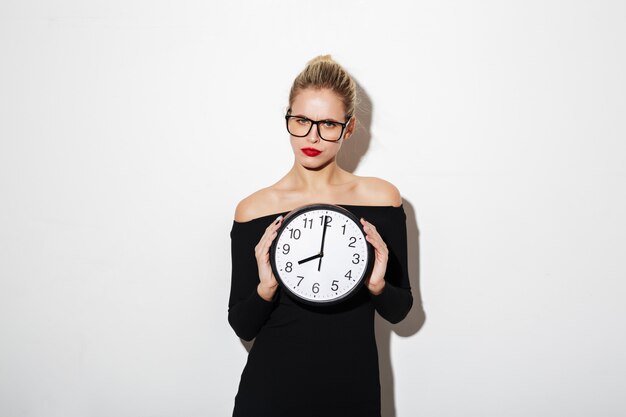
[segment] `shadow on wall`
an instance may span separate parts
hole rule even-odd
[[[402,337],[408,337],[417,333],[423,325],[426,317],[423,308],[420,288],[419,241],[419,232],[415,210],[412,204],[403,198],[403,204],[407,219],[407,242],[409,275],[414,302],[411,310],[406,318],[400,323],[393,325],[378,316],[376,318],[375,328],[379,359],[381,390],[381,407],[382,417],[396,417],[394,381],[390,350],[391,334],[393,332]],[[371,138],[371,126],[373,110],[373,105],[368,95],[357,81],[357,94],[359,101],[356,111],[357,121],[357,128],[351,138],[343,144],[338,157],[338,162],[341,167],[353,173],[370,146]]]
[[[402,337],[408,337],[418,333],[425,321],[425,315],[422,304],[419,275],[419,233],[414,206],[404,198],[403,204],[407,219],[407,243],[409,276],[414,300],[412,309],[404,320],[397,324],[393,325],[378,316],[376,317],[375,328],[379,359],[381,391],[381,407],[382,417],[396,417],[394,382],[390,346],[392,332]],[[357,82],[357,94],[359,101],[356,111],[357,121],[357,127],[351,138],[343,143],[338,158],[339,165],[348,171],[353,173],[368,149],[371,141],[371,126],[373,106],[368,95]],[[241,340],[242,344],[249,353],[253,343]]]
[[[391,364],[391,332],[403,337],[408,337],[417,333],[423,327],[426,317],[422,304],[422,297],[420,289],[419,240],[419,232],[414,206],[404,198],[403,203],[406,216],[409,274],[413,296],[413,306],[407,317],[399,323],[394,325],[377,316],[376,321],[376,343],[378,347],[378,358],[380,369],[380,378],[382,417],[396,417],[395,394],[393,372]],[[350,172],[354,172],[368,149],[372,138],[371,132],[372,116],[374,107],[368,95],[357,81],[357,95],[360,101],[356,109],[357,123],[357,128],[351,138],[342,145],[338,160],[340,166]]]
[[[357,87],[357,96],[359,101],[356,108],[357,125],[353,134],[348,140],[343,143],[337,159],[339,166],[348,171],[354,173],[360,161],[367,151],[371,141],[371,134],[372,110],[373,108],[371,100],[367,94],[355,80]]]
[[[401,337],[409,337],[417,333],[422,327],[426,318],[423,308],[420,287],[420,269],[419,232],[414,209],[411,203],[403,198],[403,204],[407,219],[407,238],[408,270],[413,298],[413,305],[407,317],[399,323],[394,325],[377,316],[375,324],[375,328],[379,359],[381,390],[381,417],[396,417],[394,376],[391,361],[391,332]]]

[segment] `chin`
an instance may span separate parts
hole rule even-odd
[[[324,168],[334,161],[334,158],[332,158],[328,160],[314,161],[299,161],[301,166],[309,170],[315,171],[320,170]]]

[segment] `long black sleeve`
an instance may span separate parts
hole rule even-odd
[[[388,216],[374,218],[370,220],[375,226],[389,249],[389,255],[385,277],[385,286],[381,294],[370,297],[377,312],[386,320],[392,323],[397,323],[406,317],[412,306],[413,302],[408,272],[406,214],[401,206],[388,211]]]
[[[233,222],[231,233],[231,253],[232,267],[231,286],[229,302],[228,319],[229,323],[237,335],[242,339],[249,341],[255,338],[275,307],[275,300],[267,301],[260,297],[257,291],[259,279],[254,249],[267,225],[262,222],[254,222],[244,223]]]

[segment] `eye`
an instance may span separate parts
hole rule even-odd
[[[338,126],[340,125],[336,122],[325,120],[327,121],[323,121],[323,125],[325,128],[332,129],[340,127]]]
[[[298,118],[294,118],[294,119],[296,123],[305,125],[310,123],[310,120],[305,118],[297,117]]]

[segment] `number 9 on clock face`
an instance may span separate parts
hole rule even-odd
[[[373,262],[373,249],[365,238],[365,234],[358,218],[342,207],[326,204],[315,204],[296,209],[286,216],[271,247],[270,260],[274,274],[283,289],[291,296],[305,303],[318,305],[333,304],[345,300],[356,292],[370,272]]]

